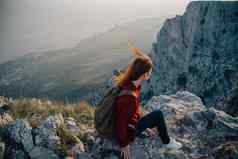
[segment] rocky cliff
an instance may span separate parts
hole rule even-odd
[[[237,115],[237,102],[234,100],[238,98],[236,91],[237,92],[238,85],[238,14],[238,1],[228,2],[213,2],[195,1],[188,4],[185,12],[182,16],[178,15],[175,17],[165,21],[157,36],[157,41],[153,45],[151,55],[155,63],[156,68],[153,71],[151,80],[146,85],[143,89],[145,90],[144,98],[147,99],[154,95],[174,93],[179,90],[187,90],[194,93],[203,99],[206,106],[213,106],[222,101],[226,100],[229,104],[230,110],[222,108],[233,115]]]

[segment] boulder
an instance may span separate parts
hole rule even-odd
[[[5,151],[5,143],[4,142],[0,142],[0,159],[3,159]]]
[[[33,159],[59,159],[59,157],[52,151],[48,149],[43,147],[35,146],[29,154],[30,158]]]
[[[60,138],[57,134],[57,128],[61,127],[59,126],[63,124],[64,124],[64,119],[61,113],[57,115],[53,116],[50,116],[40,124],[40,126],[35,129],[34,129],[33,133],[34,135],[35,145],[38,146],[45,147],[54,150],[58,149],[57,148],[60,144]]]
[[[24,151],[29,153],[33,148],[34,146],[33,140],[31,132],[32,128],[28,125],[30,124],[24,120],[20,119],[17,119],[17,120],[7,125],[4,129],[4,135],[7,139],[9,143],[20,145],[22,146],[22,148]]]

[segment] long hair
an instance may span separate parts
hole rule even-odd
[[[138,79],[139,77],[145,73],[149,72],[153,67],[153,63],[150,57],[145,54],[140,50],[138,48],[134,48],[132,51],[132,53],[137,57],[130,60],[130,61],[125,71],[121,72],[120,73],[120,74],[113,79],[118,87],[122,87],[126,82],[130,81],[134,81]]]

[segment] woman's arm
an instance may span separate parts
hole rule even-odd
[[[128,131],[128,127],[130,119],[135,110],[136,102],[134,97],[127,95],[123,95],[125,96],[119,96],[117,100],[117,104],[116,113],[117,116],[116,125],[117,139],[119,143],[120,147],[124,147],[128,145],[130,141],[130,137]]]

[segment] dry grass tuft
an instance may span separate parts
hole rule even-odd
[[[88,102],[84,101],[74,104],[66,104],[62,102],[53,101],[36,99],[18,99],[11,102],[7,104],[9,104],[10,112],[11,116],[15,119],[24,118],[22,119],[27,119],[30,123],[32,127],[37,127],[40,123],[42,121],[46,118],[51,115],[55,115],[60,113],[65,117],[72,117],[76,120],[78,124],[85,124],[91,127],[93,126],[94,110],[94,109]]]

